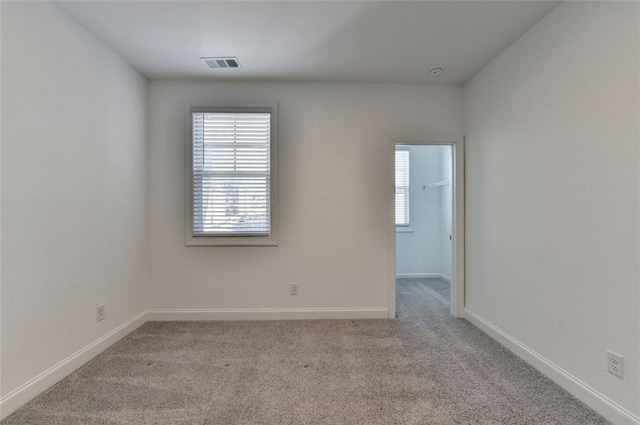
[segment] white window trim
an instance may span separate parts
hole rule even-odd
[[[396,225],[396,233],[414,233],[414,229],[410,227],[406,226],[400,226]]]
[[[185,246],[277,246],[278,224],[277,196],[278,184],[277,146],[278,142],[278,102],[268,104],[254,103],[249,106],[192,106],[186,108],[185,137],[185,221],[184,226]],[[270,234],[266,236],[194,236],[193,231],[193,143],[192,139],[193,131],[192,112],[271,112],[270,169]]]

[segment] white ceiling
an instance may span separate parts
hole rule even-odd
[[[530,1],[354,2],[287,2],[102,1],[64,1],[56,4],[84,27],[120,54],[135,67],[150,78],[185,78],[251,80],[288,80],[438,83],[463,83],[554,8],[559,2]],[[200,60],[201,56],[237,56],[242,66],[239,70],[211,70]],[[438,77],[429,75],[429,68],[442,65],[446,70]]]

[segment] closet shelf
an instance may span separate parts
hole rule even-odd
[[[436,182],[424,185],[423,186],[422,188],[425,189],[430,188],[434,188],[448,185],[452,184],[450,180],[447,180],[445,181]]]

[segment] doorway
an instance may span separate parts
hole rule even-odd
[[[463,259],[464,247],[463,140],[452,138],[448,140],[437,140],[432,142],[397,140],[394,145],[394,179],[392,256],[393,272],[390,294],[390,317],[396,317],[397,292],[417,285],[423,288],[423,292],[448,308],[451,314],[457,317],[463,317],[464,307],[464,266]]]

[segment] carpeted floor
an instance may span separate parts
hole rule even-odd
[[[398,320],[351,321],[177,322],[156,322],[148,323],[3,421],[2,425],[111,424],[261,424],[430,424],[563,424],[606,424],[606,421],[467,322],[448,315],[448,284],[438,279],[400,279],[398,287]]]

